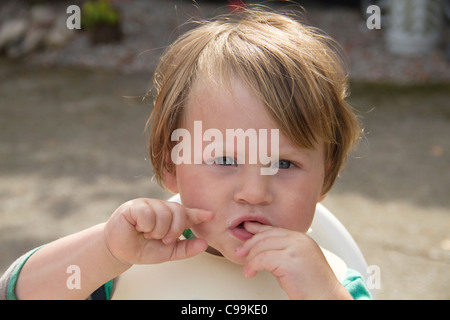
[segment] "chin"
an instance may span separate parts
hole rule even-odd
[[[245,257],[239,257],[233,256],[235,257],[229,257],[231,258],[226,257],[230,262],[240,265],[245,265]]]
[[[222,256],[231,262],[236,264],[243,265],[245,264],[246,257],[239,257],[234,253],[234,249],[236,248],[231,248],[228,250],[222,250],[218,251]]]

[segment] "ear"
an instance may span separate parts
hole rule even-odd
[[[164,186],[171,192],[175,194],[178,193],[178,189],[176,175],[176,170],[174,167],[172,173],[167,171],[165,168],[163,171],[163,178]]]

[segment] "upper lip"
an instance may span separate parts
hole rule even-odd
[[[270,221],[264,217],[256,215],[244,215],[237,218],[232,221],[231,228],[235,228],[237,227],[244,222],[248,221],[252,221],[260,223],[266,225],[271,225]]]

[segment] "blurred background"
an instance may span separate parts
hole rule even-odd
[[[151,84],[152,73],[165,47],[190,26],[186,21],[209,17],[255,3],[298,11],[303,5],[308,23],[324,30],[341,44],[349,59],[351,87],[350,102],[358,112],[365,129],[365,135],[324,203],[340,219],[353,235],[370,265],[378,266],[382,277],[375,295],[380,299],[450,299],[450,60],[449,1],[441,0],[254,1],[118,0],[106,2],[74,0],[2,0],[0,4],[0,274],[20,255],[37,246],[103,221],[123,202],[138,197],[167,198],[171,195],[160,189],[152,177],[153,173],[147,154],[147,136],[144,129],[151,107],[151,99],[141,101]],[[81,13],[81,23],[77,18],[77,7]]]

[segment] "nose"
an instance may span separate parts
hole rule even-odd
[[[271,176],[267,175],[261,175],[260,170],[256,165],[252,168],[248,168],[241,173],[240,181],[238,186],[234,194],[234,201],[241,204],[260,205],[266,205],[271,203],[273,199],[273,195],[270,189],[270,180]]]

